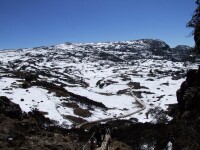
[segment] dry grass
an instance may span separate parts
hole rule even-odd
[[[74,114],[85,118],[86,117],[90,117],[92,114],[89,110],[80,108],[76,108],[75,110],[74,108]]]
[[[73,122],[74,123],[80,124],[81,123],[86,122],[86,120],[82,118],[78,117],[76,117],[69,115],[65,115],[64,118],[69,120]]]

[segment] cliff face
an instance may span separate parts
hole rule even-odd
[[[186,80],[182,83],[180,88],[177,92],[177,98],[179,109],[180,114],[179,119],[184,119],[194,121],[200,121],[200,66],[198,70],[190,70],[188,71]]]
[[[200,149],[199,141],[200,137],[200,124],[199,126],[200,120],[200,66],[198,70],[190,70],[188,71],[186,80],[182,83],[180,88],[177,92],[177,95],[178,107],[175,107],[172,112],[174,119],[173,118],[173,123],[169,126],[171,134],[170,135],[173,144],[173,148],[176,149],[191,149],[195,150]]]

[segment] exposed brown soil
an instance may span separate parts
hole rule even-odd
[[[89,110],[80,108],[76,108],[75,110],[74,108],[74,114],[85,118],[86,117],[90,117],[92,114]]]

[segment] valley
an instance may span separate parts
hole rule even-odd
[[[77,44],[68,43],[46,47],[44,46],[35,48],[12,50],[6,50],[0,52],[1,65],[0,70],[1,74],[0,83],[0,95],[8,97],[15,103],[19,104],[23,111],[28,112],[34,109],[44,112],[45,116],[53,120],[64,127],[70,128],[75,125],[85,122],[95,121],[100,119],[113,118],[128,114],[138,110],[140,106],[131,94],[131,90],[134,95],[142,100],[146,105],[146,109],[139,113],[124,119],[135,119],[139,122],[156,122],[155,118],[148,113],[152,110],[157,109],[166,110],[169,104],[176,103],[176,91],[184,80],[187,70],[193,68],[198,68],[195,64],[190,61],[190,55],[179,56],[178,61],[174,61],[178,51],[175,51],[162,41],[158,40],[147,40],[128,41],[124,42],[92,43],[81,43]],[[191,53],[189,48],[182,46],[182,50],[188,50],[187,54]],[[168,115],[167,120],[171,119]]]

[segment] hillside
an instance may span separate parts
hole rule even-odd
[[[187,46],[178,46],[174,48],[170,48],[166,43],[160,40],[142,39],[142,40],[118,42],[92,43],[67,43],[51,46],[45,46],[12,50],[6,50],[0,51],[0,96],[4,96],[12,102],[19,105],[21,112],[27,113],[36,110],[51,120],[55,126],[59,126],[70,129],[81,123],[93,121],[108,118],[114,118],[131,113],[141,108],[132,95],[133,94],[146,104],[146,109],[132,116],[125,117],[124,120],[132,124],[139,122],[139,124],[147,122],[147,127],[149,123],[167,123],[173,118],[166,114],[168,106],[177,102],[176,97],[176,92],[186,77],[186,72],[190,69],[197,69],[198,56],[195,58],[192,52],[192,48]],[[166,129],[162,125],[159,130]],[[166,138],[164,144],[170,141]]]
[[[96,120],[102,118],[118,116],[122,114],[126,114],[131,112],[138,107],[133,98],[130,94],[130,90],[133,89],[134,94],[143,100],[147,104],[148,108],[142,113],[135,116],[140,122],[152,121],[152,118],[147,119],[145,113],[151,108],[159,107],[166,109],[168,104],[176,102],[175,91],[184,79],[186,71],[192,65],[189,61],[179,62],[174,62],[172,51],[165,42],[158,40],[138,40],[136,41],[80,44],[73,44],[69,43],[46,47],[40,47],[28,49],[9,50],[1,51],[0,55],[1,59],[1,65],[0,69],[1,73],[1,86],[0,95],[9,97],[14,102],[20,105],[23,111],[27,112],[35,108],[46,113],[46,116],[56,121],[60,124],[67,126],[87,121]],[[176,53],[180,53],[182,58],[186,59],[179,49]]]

